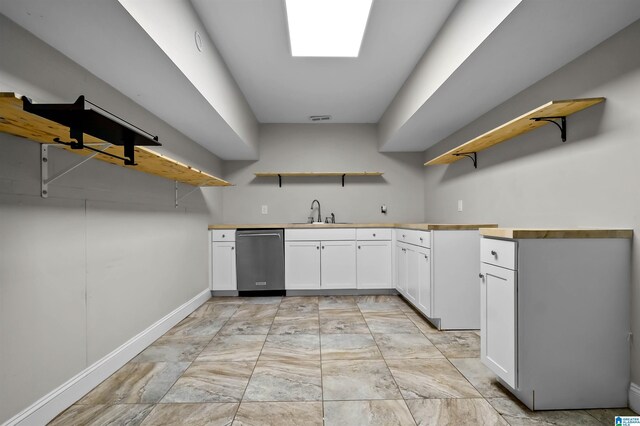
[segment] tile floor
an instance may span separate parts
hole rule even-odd
[[[635,415],[629,410],[586,410],[531,412],[511,397],[479,360],[479,333],[475,331],[440,332],[412,310],[401,298],[394,296],[327,297],[213,298],[54,420],[52,425],[323,425],[437,425],[612,425],[614,415]]]

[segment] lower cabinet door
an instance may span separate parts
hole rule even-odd
[[[510,386],[515,389],[517,385],[517,280],[516,271],[481,263],[481,359],[483,363]]]
[[[418,307],[424,314],[430,317],[432,316],[432,298],[431,265],[431,249],[423,249],[418,252],[419,256],[418,271]]]
[[[357,243],[357,253],[356,257],[357,271],[357,289],[392,289],[392,250],[391,241],[361,241]]]
[[[236,271],[235,242],[214,242],[212,246],[212,260],[211,264],[212,272],[212,291],[218,291],[237,290]]]
[[[320,241],[290,241],[285,243],[285,289],[320,289]]]
[[[323,241],[321,244],[321,288],[326,289],[356,289],[356,245],[355,241]]]
[[[417,304],[419,279],[419,264],[422,258],[416,247],[411,248],[406,248],[407,265],[406,296],[412,303]]]
[[[396,287],[397,291],[406,297],[407,289],[407,283],[408,265],[407,260],[408,256],[407,253],[407,249],[401,244],[397,244],[396,249]]]

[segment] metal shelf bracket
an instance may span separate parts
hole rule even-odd
[[[345,185],[345,174],[342,174],[342,187],[346,186]]]
[[[531,120],[536,121],[543,121],[555,124],[559,128],[561,132],[561,138],[562,142],[566,142],[567,129],[567,125],[566,116],[555,116],[553,117],[539,117],[531,118]]]
[[[176,179],[175,184],[175,207],[177,208],[179,205],[179,201],[183,199],[200,188],[197,186],[191,190],[187,192],[187,193],[180,196],[178,194],[178,182]]]
[[[41,164],[41,198],[48,198],[48,185],[56,180],[89,161],[99,154],[104,154],[103,150],[105,150],[113,144],[107,143],[102,146],[102,150],[91,148],[95,152],[82,160],[51,177],[49,177],[49,152],[50,144],[41,144],[40,160]]]
[[[458,153],[452,154],[457,157],[463,156],[468,158],[472,160],[475,169],[476,168],[477,170],[477,152],[474,152],[470,153]]]

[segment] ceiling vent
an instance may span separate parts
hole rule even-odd
[[[314,116],[309,116],[309,120],[313,122],[329,121],[332,118],[331,115],[312,115]]]

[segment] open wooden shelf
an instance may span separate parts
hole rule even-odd
[[[57,145],[70,152],[84,156],[91,156],[94,152],[84,149],[75,150],[69,147],[56,144],[53,138],[59,138],[65,141],[69,140],[69,128],[36,115],[24,111],[21,96],[11,92],[0,92],[0,131],[41,143]],[[98,154],[93,158],[123,167],[132,169],[195,186],[228,186],[232,184],[224,180],[141,146],[135,146],[136,166],[124,166],[121,160],[102,154]],[[107,142],[84,133],[84,144],[99,148]],[[119,156],[124,156],[124,147],[112,145],[104,151]]]
[[[282,177],[342,177],[342,185],[344,188],[344,180],[345,176],[382,176],[384,172],[259,172],[254,174],[257,177],[278,177],[280,188],[282,185]]]
[[[599,103],[603,102],[606,98],[600,97],[598,98],[589,98],[551,101],[500,126],[477,137],[425,163],[425,165],[448,164],[455,162],[463,158],[465,154],[468,155],[474,154],[517,136],[525,133],[545,125],[550,121],[537,121],[533,119],[546,118],[560,118],[565,117]]]

